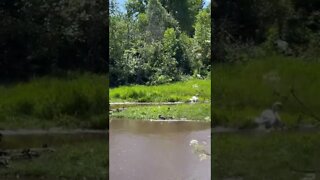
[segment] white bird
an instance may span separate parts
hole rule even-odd
[[[268,129],[274,126],[276,126],[282,124],[281,121],[280,117],[278,113],[278,112],[282,105],[281,102],[276,102],[272,105],[272,109],[267,109],[262,112],[260,116],[261,117],[256,118],[255,121],[260,127],[263,125],[264,125],[264,127]]]
[[[198,102],[199,98],[196,96],[192,96],[191,100],[190,98],[191,103],[193,103]]]

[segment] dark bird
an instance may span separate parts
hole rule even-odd
[[[160,115],[159,114],[159,119],[164,120],[166,119],[164,116]]]
[[[29,158],[33,158],[32,157],[30,153],[30,149],[28,148],[24,149],[23,149],[21,153],[23,155]]]
[[[41,146],[44,148],[48,148],[48,143],[47,145],[46,143]]]
[[[8,168],[9,166],[9,162],[7,158],[1,158],[0,161],[0,167],[3,167]]]

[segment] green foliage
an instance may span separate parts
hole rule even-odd
[[[146,8],[148,1],[149,0],[128,0],[126,3],[126,8],[128,16],[131,16],[138,14],[136,13],[141,14],[146,12]]]
[[[152,119],[157,120],[159,119],[159,115],[163,115],[165,117],[171,117],[175,119],[175,120],[179,120],[184,118],[188,120],[210,121],[211,119],[211,105],[209,104],[189,104],[187,105],[175,105],[169,106],[165,105],[161,106],[143,106],[131,107],[124,111],[112,114],[110,118],[122,118],[131,119],[148,120]]]
[[[127,14],[117,13],[111,14],[109,30],[111,32],[110,37],[110,70],[111,86],[130,84],[146,84],[150,85],[161,84],[182,80],[184,76],[196,74],[206,74],[210,64],[210,17],[207,10],[200,15],[195,26],[197,30],[197,35],[195,39],[180,30],[181,28],[179,22],[173,17],[176,17],[168,12],[169,7],[163,7],[163,5],[170,2],[162,2],[162,4],[158,0],[144,1],[132,0],[127,2]],[[180,13],[188,14],[189,17],[198,14],[199,9],[196,8],[191,11],[197,11],[190,14],[189,10]],[[195,51],[204,55],[197,57]],[[196,7],[198,2],[187,7]],[[188,25],[193,29],[192,23]],[[205,31],[205,35],[200,34]],[[201,41],[205,39],[205,44]]]
[[[159,1],[160,0],[149,0],[147,8],[148,22],[147,30],[151,32],[151,39],[154,40],[158,40],[163,37],[163,34],[167,27],[176,27],[178,23],[177,22],[166,10],[161,4]]]
[[[24,0],[2,1],[0,7],[0,16],[2,17],[0,21],[3,27],[0,31],[0,75],[2,79],[26,79],[36,75],[42,75],[56,73],[61,71],[76,70],[99,72],[105,72],[107,68],[107,55],[104,48],[107,46],[106,35],[108,14],[106,1],[100,0],[87,0],[83,1],[75,0],[65,1],[61,0],[57,1],[53,0],[46,1],[38,0],[30,1]]]
[[[203,67],[207,68],[210,67],[211,63],[211,23],[210,14],[207,10],[203,10],[199,12],[199,13],[196,17],[196,22],[194,26],[195,28],[195,37],[194,35],[195,45],[194,44],[195,50],[192,52],[196,54],[197,67],[199,75],[200,74],[202,74],[200,68]]]
[[[90,128],[99,124],[100,124],[99,128],[105,128],[106,123],[103,123],[106,119],[107,100],[108,96],[106,89],[108,82],[105,75],[84,74],[82,75],[77,75],[60,78],[52,78],[46,77],[34,79],[26,83],[14,84],[10,86],[3,86],[0,91],[1,93],[0,97],[1,99],[0,105],[1,109],[0,113],[1,119],[0,125],[7,122],[6,126],[13,126],[17,123],[20,128],[24,126],[30,126],[37,127],[46,124],[52,123],[60,126],[71,127],[85,127]],[[14,118],[17,122],[12,122]],[[37,121],[41,119],[41,124]]]
[[[320,74],[318,70],[320,66],[319,62],[307,62],[303,61],[299,58],[288,58],[280,56],[272,56],[270,57],[262,58],[251,60],[244,64],[224,64],[216,65],[214,73],[212,77],[212,81],[216,85],[212,87],[213,98],[218,100],[214,104],[213,120],[216,125],[222,125],[238,127],[243,126],[247,121],[251,121],[256,117],[265,109],[269,108],[275,101],[281,101],[283,105],[283,110],[279,113],[283,121],[290,127],[296,125],[297,119],[301,116],[304,123],[315,123],[315,120],[309,115],[304,114],[304,109],[290,93],[292,86],[296,94],[307,107],[318,116],[318,103],[320,100],[317,94],[320,85],[319,81],[315,81],[320,78]]]
[[[123,86],[116,88],[111,88],[109,94],[110,102],[125,101],[138,101],[141,99],[146,99],[150,102],[159,102],[180,101],[188,101],[193,95],[199,94],[199,101],[206,101],[204,100],[210,101],[211,97],[210,87],[212,82],[208,79],[204,80],[193,79],[188,81],[152,86],[144,86],[140,85],[130,86]]]
[[[215,42],[214,56],[215,62],[235,62],[237,57],[239,47],[244,47],[251,43],[251,46],[247,48],[260,46],[265,52],[261,54],[283,54],[287,56],[293,56],[291,55],[310,58],[311,54],[315,59],[317,56],[312,50],[308,51],[309,48],[313,49],[311,45],[313,39],[319,31],[319,2],[312,0],[303,1],[299,0],[272,0],[268,1],[260,0],[241,0],[237,1],[227,0],[215,0],[214,3],[215,4],[213,13],[215,30],[216,35]],[[279,50],[276,44],[280,41],[287,43],[288,45],[287,51]],[[248,54],[253,54],[255,53],[249,50]],[[230,53],[236,55],[230,57]],[[252,48],[254,52],[256,50]]]
[[[168,0],[159,0],[162,4],[167,10],[179,23],[181,30],[187,34],[191,36],[194,34],[194,29],[192,26],[195,22],[196,16],[198,13],[203,7],[204,1],[202,0],[178,0],[174,1]]]

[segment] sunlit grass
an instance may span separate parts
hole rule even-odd
[[[91,74],[76,74],[71,76],[58,78],[50,77],[37,78],[26,82],[3,86],[0,87],[0,122],[1,128],[5,128],[9,126],[15,126],[15,123],[21,129],[23,125],[36,127],[47,124],[47,125],[54,124],[57,126],[73,126],[90,127],[94,128],[98,126],[102,127],[106,126],[108,94],[107,93],[108,83],[107,76]]]
[[[115,88],[110,88],[110,102],[134,101],[139,102],[167,102],[188,101],[192,96],[199,95],[199,100],[202,101],[206,100],[210,102],[211,96],[211,83],[210,79],[202,80],[195,79],[191,80],[169,84],[154,86],[132,85],[134,86],[123,86]]]
[[[181,105],[161,106],[137,106],[128,108],[128,109],[121,112],[115,112],[110,116],[116,118],[135,119],[148,120],[152,119],[157,120],[159,119],[159,115],[161,115],[165,117],[171,117],[178,120],[182,118],[184,118],[187,120],[193,120],[210,121],[211,119],[211,105],[209,104],[185,104]]]

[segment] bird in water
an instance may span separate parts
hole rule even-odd
[[[258,127],[263,127],[263,125],[266,129],[270,129],[272,127],[278,127],[283,128],[283,123],[282,123],[279,115],[278,112],[281,108],[282,107],[282,103],[280,102],[275,102],[272,106],[272,108],[271,109],[267,109],[263,111],[259,117],[255,119],[255,123],[256,123],[260,126]]]

